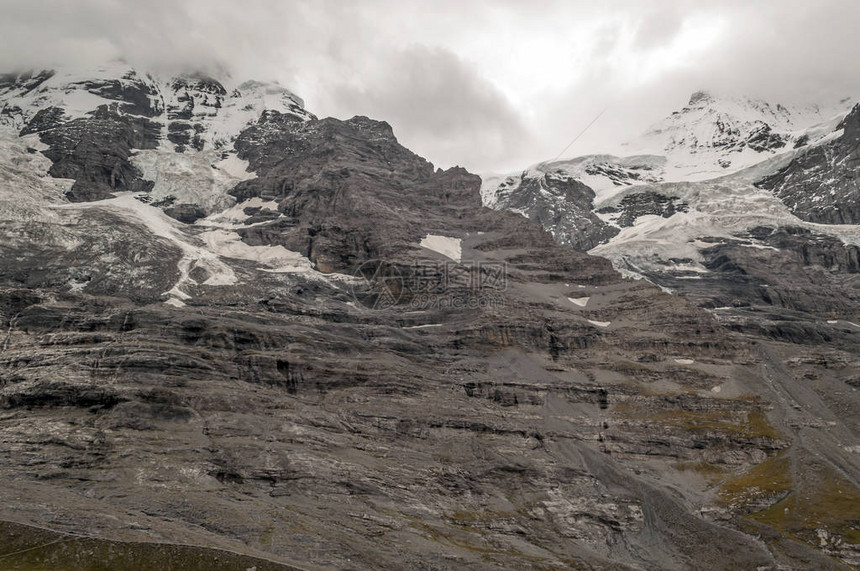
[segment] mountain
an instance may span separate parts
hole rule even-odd
[[[668,278],[700,279],[708,273],[706,250],[722,238],[764,248],[773,247],[753,237],[762,233],[761,227],[788,230],[798,243],[793,246],[803,264],[809,261],[808,249],[819,249],[829,240],[851,260],[858,235],[854,227],[821,227],[819,223],[852,223],[857,200],[853,156],[855,111],[815,124],[811,122],[829,114],[814,106],[799,110],[743,98],[719,100],[701,91],[692,95],[689,105],[652,127],[629,147],[656,153],[627,156],[594,155],[536,165],[516,175],[485,178],[481,193],[485,204],[493,208],[517,212],[544,225],[560,243],[609,257],[619,269],[635,276],[653,272]],[[760,146],[749,144],[752,134],[761,128],[772,134],[779,144]],[[559,198],[561,186],[577,186],[581,191]],[[837,260],[845,256],[837,250],[827,255]],[[654,280],[667,288],[677,286],[658,279]]]
[[[672,182],[698,182],[730,175],[799,149],[816,149],[831,138],[849,107],[847,100],[828,106],[786,106],[749,98],[735,97],[721,98],[702,91],[693,94],[685,107],[650,127],[639,137],[621,146],[632,154],[624,157],[603,154],[586,156],[537,164],[521,172],[505,175],[485,176],[482,191],[484,204],[493,208],[518,212],[540,223],[552,233],[560,243],[582,250],[589,250],[617,235],[619,227],[630,226],[631,214],[621,215],[620,223],[594,215],[596,210],[615,207],[616,198],[629,187]],[[627,198],[622,208],[638,215],[670,215],[676,211],[675,205],[664,207],[660,204],[674,202],[669,197],[659,198],[633,195]],[[570,196],[565,189],[572,185],[585,185],[575,196]]]
[[[637,153],[627,157],[593,155],[539,164],[513,175],[485,177],[481,193],[485,204],[495,209],[513,211],[543,225],[558,243],[610,259],[614,267],[628,277],[645,279],[710,312],[725,328],[773,341],[785,351],[803,354],[812,347],[837,351],[847,363],[855,363],[860,349],[860,226],[856,225],[858,163],[856,159],[858,109],[843,101],[841,115],[813,106],[799,109],[742,98],[723,100],[701,92],[693,94],[688,105],[654,126],[626,147]],[[801,378],[782,367],[798,381],[786,394],[814,393],[825,402],[837,394],[846,401],[819,408],[824,418],[833,419],[856,409],[856,382],[850,374],[843,385],[820,385],[820,372],[809,371]],[[853,434],[841,446],[854,451]],[[798,363],[808,357],[794,357],[783,364]],[[577,188],[577,193],[562,193],[563,188]],[[856,464],[844,473],[856,476]]]
[[[617,253],[598,257],[572,248],[622,240],[638,256],[632,232],[645,222],[701,219],[701,183],[654,183],[655,160],[616,160],[626,171],[596,171],[595,178],[642,179],[607,196],[570,173],[536,169],[521,204],[546,199],[549,230],[517,213],[481,207],[486,182],[461,168],[441,170],[399,144],[389,124],[364,117],[317,119],[286,89],[257,83],[237,85],[200,74],[165,79],[124,67],[18,74],[2,79],[0,145],[0,407],[3,562],[21,568],[348,569],[842,569],[860,562],[856,546],[858,333],[843,319],[855,306],[849,297],[837,308],[837,277],[813,301],[843,312],[833,325],[742,306],[736,314],[707,310],[696,296],[667,293],[648,281],[623,278]],[[749,250],[753,269],[784,265],[803,244],[813,273],[826,261],[846,269],[856,260],[818,234],[779,229],[719,241],[721,259]],[[732,281],[727,261],[720,282],[745,291],[745,276]],[[761,204],[790,218],[783,203],[773,197]],[[574,221],[554,216],[575,201]],[[591,203],[614,205],[617,211],[595,212]],[[507,200],[516,201],[520,186],[511,186]]]

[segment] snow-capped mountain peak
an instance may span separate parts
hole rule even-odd
[[[264,117],[303,122],[313,118],[300,98],[277,83],[257,81],[238,82],[222,71],[212,75],[201,72],[166,75],[139,70],[120,60],[93,67],[73,67],[0,75],[0,133],[5,141],[14,141],[19,136],[34,135],[33,142],[51,162],[49,174],[56,179],[74,179],[74,183],[64,194],[71,201],[89,201],[112,197],[114,192],[129,191],[146,193],[147,199],[163,207],[169,215],[188,222],[230,208],[236,201],[226,191],[255,174],[247,171],[248,162],[238,158],[234,143],[241,133]]]
[[[61,122],[93,116],[101,107],[121,115],[144,118],[159,124],[161,144],[183,153],[186,149],[220,148],[234,139],[242,129],[259,118],[263,111],[273,111],[306,119],[313,116],[305,110],[303,100],[277,83],[256,81],[235,82],[227,75],[217,78],[199,72],[168,76],[162,76],[135,69],[126,63],[118,61],[103,65],[83,68],[70,67],[58,69],[0,75],[0,124],[31,132],[43,130]]]
[[[806,145],[830,133],[851,105],[845,100],[830,106],[808,105],[786,105],[749,97],[718,96],[708,91],[698,91],[692,94],[686,106],[653,125],[637,138],[622,145],[628,154],[646,154],[663,155],[667,157],[666,180],[703,180],[736,171],[761,161],[777,153]]]
[[[519,173],[485,178],[481,193],[486,207],[513,211],[542,224],[562,244],[586,249],[613,259],[619,269],[641,276],[647,267],[662,272],[672,260],[701,260],[699,237],[725,236],[740,239],[760,225],[799,226],[805,222],[848,225],[857,221],[856,195],[856,142],[853,134],[860,112],[855,111],[845,117],[851,101],[845,99],[831,106],[789,106],[747,97],[723,97],[697,90],[683,108],[649,128],[643,135],[626,146],[629,156],[596,155],[539,163]],[[828,234],[857,243],[856,229],[840,229]],[[684,262],[682,271],[701,272],[705,267]],[[636,256],[636,270],[623,265]],[[832,231],[815,229],[824,235]]]

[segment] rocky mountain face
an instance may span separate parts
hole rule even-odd
[[[806,221],[824,224],[860,224],[860,187],[857,180],[860,155],[860,105],[856,105],[839,125],[841,135],[825,144],[813,146],[793,159],[787,166],[757,182],[757,186],[770,190],[785,203],[794,215]]]
[[[242,182],[229,192],[241,202],[254,199],[277,202],[278,218],[238,232],[251,245],[279,245],[304,254],[320,269],[327,272],[349,270],[364,261],[392,256],[422,239],[427,234],[463,235],[471,226],[464,219],[480,207],[480,197],[473,190],[480,185],[480,179],[460,168],[441,171],[398,144],[388,124],[360,117],[344,121],[329,119],[305,122],[288,115],[265,113],[259,122],[242,133],[235,142],[239,158],[248,160],[257,177]]]
[[[579,250],[587,250],[592,248],[614,236],[618,231],[605,223],[593,213],[595,193],[591,188],[563,172],[531,173],[527,171],[518,177],[510,177],[501,183],[493,197],[493,205],[495,209],[517,212],[540,224],[552,233],[558,243]]]
[[[481,192],[484,204],[494,209],[516,212],[538,223],[551,232],[558,242],[578,250],[588,250],[607,241],[618,233],[618,228],[608,224],[595,214],[595,204],[619,189],[635,184],[663,181],[665,160],[656,156],[641,156],[622,158],[605,155],[593,155],[570,160],[538,164],[518,174],[484,177]]]
[[[613,223],[622,228],[633,226],[639,218],[650,215],[665,218],[670,218],[677,213],[688,212],[688,205],[676,197],[671,197],[652,191],[640,192],[642,193],[629,194],[619,201],[618,206],[607,206],[600,209],[598,214],[611,215],[610,219]]]
[[[624,277],[612,265],[655,281],[698,282],[636,265],[649,258],[630,233],[655,242],[681,220],[727,220],[752,187],[766,207],[786,209],[779,200],[741,180],[710,184],[656,184],[651,179],[660,161],[628,161],[623,176],[639,175],[650,192],[627,186],[614,203],[576,178],[545,172],[536,184],[521,178],[505,200],[553,195],[543,217],[567,232],[550,232],[517,213],[481,207],[481,179],[459,168],[441,171],[399,144],[387,123],[360,117],[316,120],[296,99],[260,97],[251,123],[231,90],[212,80],[184,80],[183,95],[169,95],[175,82],[131,82],[126,70],[105,104],[106,73],[53,90],[59,71],[4,79],[0,99],[9,119],[0,134],[0,557],[11,569],[105,565],[186,569],[843,569],[858,564],[858,335],[849,319],[858,251],[799,222],[795,231],[759,223],[741,236],[692,224],[689,260],[677,258],[670,270],[709,268],[718,286],[683,291],[682,296]],[[617,255],[595,256],[570,248],[626,240],[627,270]],[[707,310],[719,298],[740,301],[732,311]],[[834,324],[808,315],[832,311]]]

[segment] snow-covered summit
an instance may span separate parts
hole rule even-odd
[[[13,73],[0,75],[0,133],[11,142],[19,136],[32,138],[31,144],[52,162],[48,174],[57,179],[72,179],[74,183],[65,194],[66,199],[78,202],[111,198],[114,192],[127,191],[145,193],[145,198],[179,220],[192,221],[234,206],[235,200],[227,191],[255,174],[247,171],[248,163],[239,158],[233,143],[241,133],[264,116],[280,114],[300,122],[314,118],[299,97],[277,83],[257,81],[236,81],[225,73],[208,74],[197,72],[169,75],[146,72],[118,60],[102,65]]]
[[[785,105],[748,97],[719,96],[707,91],[698,91],[692,94],[684,107],[653,125],[637,138],[620,146],[625,156],[601,154],[537,163],[520,172],[483,177],[482,196],[485,206],[502,209],[525,183],[547,177],[579,181],[595,191],[594,204],[598,207],[612,200],[622,191],[632,186],[665,182],[700,181],[723,177],[784,154],[794,152],[832,138],[841,120],[851,107],[851,101],[846,99],[827,105]]]
[[[685,280],[695,280],[708,271],[705,254],[719,239],[755,248],[776,247],[776,237],[769,243],[749,237],[761,227],[794,230],[852,245],[860,244],[856,222],[856,137],[852,136],[860,110],[845,116],[852,104],[848,99],[832,105],[788,106],[746,97],[720,97],[700,90],[691,96],[686,106],[649,128],[642,136],[624,146],[629,156],[593,155],[539,163],[514,174],[484,177],[481,194],[486,207],[516,212],[543,225],[558,242],[611,259],[618,269],[632,276],[680,276]]]
[[[832,105],[785,105],[748,97],[719,96],[707,91],[698,91],[692,94],[686,106],[648,128],[642,135],[621,146],[630,155],[652,154],[665,156],[667,160],[665,177],[667,181],[694,180],[706,180],[753,165],[776,154],[812,143],[833,131],[840,118],[850,109],[850,100],[843,100]]]
[[[228,144],[249,124],[257,120],[264,111],[275,111],[306,119],[313,117],[304,107],[302,99],[277,83],[254,81],[236,82],[226,75],[216,78],[200,73],[163,76],[136,69],[124,62],[111,62],[104,65],[12,73],[0,76],[0,124],[20,130],[26,129],[36,120],[30,131],[37,131],[65,121],[94,116],[102,108],[118,114],[144,118],[157,124],[161,131],[160,143],[164,146],[173,146],[178,153],[189,149],[220,148]]]

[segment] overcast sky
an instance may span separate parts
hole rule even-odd
[[[683,106],[692,91],[703,89],[764,97],[777,102],[811,101],[860,95],[860,0],[616,0],[612,1],[534,0],[428,0],[421,2],[382,0],[0,0],[0,68],[15,69],[76,63],[97,63],[119,57],[146,67],[221,67],[237,78],[275,79],[302,96],[313,113],[345,118],[359,113],[390,122],[401,142],[441,167],[459,164],[480,173],[514,170],[556,155],[605,108],[606,112],[564,156],[611,150],[668,113]]]

